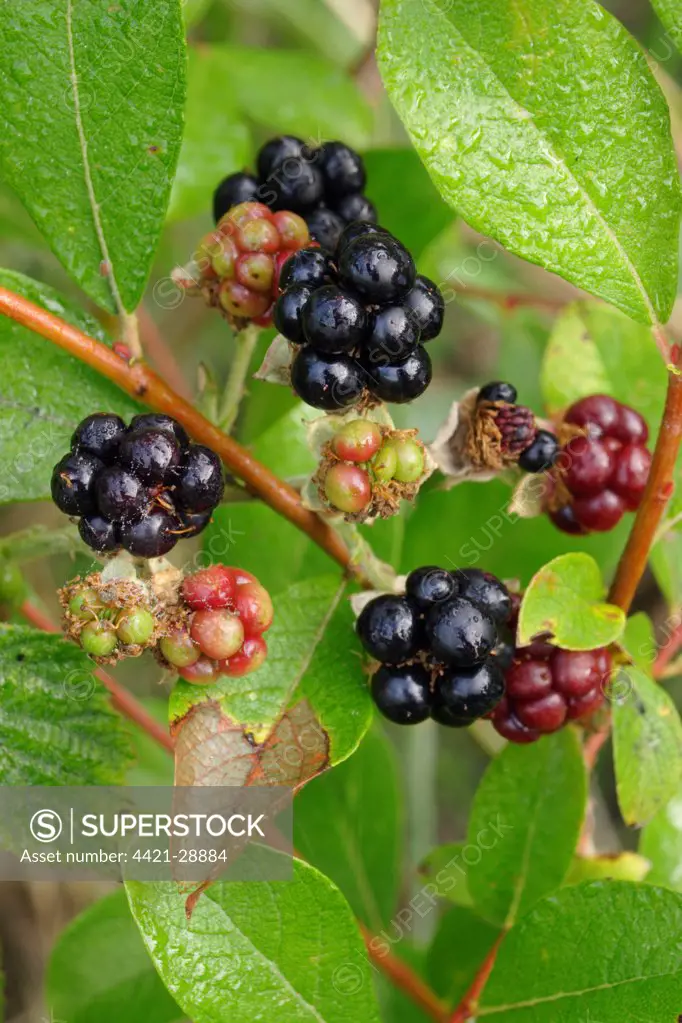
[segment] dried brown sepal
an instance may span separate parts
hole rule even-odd
[[[499,401],[495,402],[476,402],[469,419],[469,428],[464,449],[474,467],[499,471],[516,464],[521,453],[532,441],[536,431],[535,416],[531,409],[520,405],[514,405]]]

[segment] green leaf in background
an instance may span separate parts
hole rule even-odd
[[[371,723],[372,705],[353,628],[353,615],[346,597],[347,583],[332,576],[295,584],[275,598],[275,620],[267,635],[268,657],[262,669],[242,679],[224,678],[209,688],[179,682],[172,695],[169,708],[176,744],[176,784],[277,784],[297,786],[353,753]],[[206,757],[207,743],[211,754]]]
[[[681,1007],[682,951],[678,937],[682,931],[682,896],[648,885],[614,881],[603,881],[567,887],[536,906],[503,940],[494,968],[481,999],[477,1019],[500,1016],[507,1023],[622,1023],[626,1020],[676,1023]],[[636,940],[627,940],[627,934],[636,936]]]
[[[473,904],[467,881],[467,868],[462,858],[462,853],[465,846],[465,842],[457,842],[444,844],[434,848],[420,864],[419,871],[430,883],[436,886],[438,896],[446,899],[454,904],[467,907]]]
[[[479,0],[473,17],[469,0],[434,0],[426,8],[422,0],[384,0],[381,7],[379,58],[385,87],[440,192],[474,228],[499,240],[507,249],[564,277],[644,322],[667,320],[676,294],[680,191],[667,107],[640,48],[618,21],[591,0],[524,0],[522,13],[514,0]]]
[[[110,707],[107,694],[92,674],[92,663],[80,649],[57,635],[45,634],[28,627],[0,624],[0,764],[0,785],[121,785],[130,756],[130,745],[120,717]]]
[[[588,857],[576,856],[573,861],[563,884],[574,884],[588,881],[610,879],[628,881],[642,881],[647,876],[650,869],[650,864],[649,860],[634,852],[627,851],[617,854]]]
[[[188,922],[185,912],[185,900],[174,884],[127,883],[130,905],[152,960],[173,997],[195,1023],[253,1023],[257,1019],[298,1023],[378,1023],[378,1013],[372,986],[370,967],[356,924],[343,897],[333,883],[304,862],[294,861],[294,880],[288,883],[238,882],[215,884],[200,898]]]
[[[667,383],[667,375],[663,363],[656,355],[650,330],[625,316],[616,309],[595,301],[580,301],[567,306],[555,321],[544,355],[541,376],[543,394],[548,410],[552,413],[560,412],[577,400],[590,394],[605,393],[637,409],[648,422],[652,435],[656,433],[661,419]]]
[[[427,953],[427,977],[436,994],[451,1006],[457,1004],[467,991],[482,963],[491,949],[499,934],[499,929],[477,916],[472,910],[462,907],[454,907],[443,916]]]
[[[620,640],[621,644],[637,665],[646,672],[650,672],[656,656],[657,646],[652,619],[644,612],[638,612],[627,619],[625,630]]]
[[[429,243],[441,233],[454,218],[453,210],[444,202],[428,175],[414,149],[372,149],[363,155],[368,175],[366,193],[377,207],[382,225],[395,234],[417,259]]]
[[[666,30],[666,33],[677,48],[680,53],[682,53],[682,9],[680,5],[680,0],[652,0],[652,6]]]
[[[617,669],[612,686],[613,742],[618,803],[624,820],[629,825],[646,824],[676,794],[682,781],[682,724],[673,700],[665,690],[638,667],[629,666]]]
[[[476,909],[493,923],[510,926],[541,897],[559,887],[571,864],[586,810],[587,791],[586,772],[579,740],[574,729],[567,729],[540,740],[531,746],[507,746],[489,766],[476,793],[468,828],[468,857],[464,854],[468,885]]]
[[[270,17],[278,28],[285,27],[313,46],[328,59],[341,66],[348,66],[357,61],[372,41],[374,29],[371,9],[368,4],[365,12],[362,7],[322,3],[318,0],[232,0],[232,5],[252,16],[256,13],[263,18]],[[361,16],[365,13],[363,26]]]
[[[54,465],[69,450],[71,434],[81,419],[97,410],[115,412],[126,418],[140,411],[141,407],[111,383],[83,363],[8,318],[0,316],[0,360],[3,366],[0,389],[0,504],[20,500],[45,500],[50,498],[50,480]],[[21,275],[0,269],[0,284],[24,296],[106,344],[108,340],[98,323],[52,289]]]
[[[519,645],[526,646],[534,636],[550,632],[557,646],[573,650],[589,650],[612,643],[623,633],[625,623],[624,611],[602,601],[605,591],[599,567],[593,559],[581,552],[556,557],[536,573],[525,592],[520,610],[517,640]]]
[[[642,830],[639,845],[639,853],[651,863],[651,868],[647,876],[648,882],[682,892],[682,795],[678,792],[655,816]]]
[[[257,123],[281,133],[293,133],[312,141],[343,139],[348,145],[364,148],[370,140],[373,122],[372,112],[353,80],[337,67],[307,52],[231,46],[214,47],[212,59],[224,61],[225,77],[218,87],[233,93],[244,114]]]
[[[176,1023],[185,1017],[162,983],[147,952],[131,914],[125,891],[121,888],[92,905],[74,920],[60,935],[52,951],[46,978],[46,1000],[54,1020],[67,1020],[71,1023],[118,1023],[123,1019],[128,1023]]]
[[[355,914],[374,931],[379,931],[388,924],[396,908],[400,885],[403,847],[402,792],[395,751],[382,732],[376,728],[368,732],[352,757],[332,771],[326,772],[303,789],[296,798],[294,817],[294,845],[304,858],[322,871],[340,888]]]
[[[228,57],[209,47],[189,51],[184,134],[168,212],[168,219],[173,221],[201,214],[210,215],[212,193],[223,177],[244,168],[248,164],[251,150],[250,133],[240,117],[239,107],[231,90],[223,85],[229,76]]]
[[[0,175],[15,189],[58,258],[92,299],[112,312],[134,309],[141,298],[163,223],[182,136],[185,77],[184,31],[179,0],[159,0],[151,6],[142,0],[121,0],[116,4],[76,4],[71,0],[27,0],[6,9],[0,40],[0,89],[4,97],[0,113]]]

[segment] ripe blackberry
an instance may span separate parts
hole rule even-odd
[[[302,312],[303,333],[308,343],[317,350],[329,354],[352,352],[367,338],[368,322],[366,311],[360,301],[335,285],[331,284],[317,288],[306,303]]]
[[[291,367],[291,385],[302,400],[313,407],[329,411],[339,410],[355,404],[361,396],[366,386],[366,378],[362,369],[354,359],[344,354],[328,355],[306,345],[296,356]]]
[[[434,656],[439,662],[468,668],[483,663],[496,645],[498,637],[493,617],[479,606],[461,597],[455,597],[444,602],[434,605],[428,612],[425,619],[425,628],[430,648]]]
[[[403,299],[415,283],[416,274],[413,260],[408,251],[394,238],[388,235],[361,235],[343,248],[339,260],[339,276],[342,284],[363,297],[367,302],[383,305]]]
[[[370,655],[383,663],[398,664],[414,656],[419,651],[420,637],[419,618],[415,607],[407,598],[388,594],[377,597],[365,605],[357,620],[356,628],[359,639]]]
[[[515,404],[517,399],[517,389],[508,383],[500,381],[494,381],[481,387],[478,393],[477,401],[501,402],[505,402],[509,404]]]
[[[499,626],[508,622],[512,613],[512,601],[509,592],[502,582],[492,574],[476,568],[456,569],[453,574],[459,596],[483,608],[494,620]]]
[[[405,307],[411,319],[419,329],[422,343],[437,337],[440,333],[443,325],[445,306],[443,295],[437,285],[430,279],[422,275],[417,275],[414,285],[406,295],[404,301]]]
[[[374,315],[371,331],[362,348],[363,361],[368,365],[394,364],[402,362],[410,356],[417,346],[421,337],[419,328],[404,306],[386,306]]]
[[[359,194],[351,194],[337,200],[332,204],[335,212],[347,223],[355,221],[361,221],[367,223],[375,223],[377,219],[377,210],[373,203],[363,195]]]
[[[432,368],[430,356],[424,348],[418,346],[402,363],[392,364],[371,365],[364,357],[361,361],[369,378],[369,389],[373,395],[383,401],[399,404],[410,402],[425,392],[432,378]]]
[[[286,210],[301,214],[311,211],[322,201],[324,193],[324,181],[321,173],[317,166],[301,157],[293,157],[284,160],[273,167],[264,186],[268,189],[265,198],[266,204],[276,211]]]
[[[305,155],[306,147],[305,141],[293,135],[280,135],[269,140],[259,149],[256,160],[257,171],[261,180],[267,179],[274,169],[282,164],[284,160],[301,158]]]
[[[358,221],[351,221],[345,228],[339,240],[336,251],[337,258],[339,258],[347,246],[357,238],[366,235],[379,235],[390,236],[390,232],[376,223]]]
[[[580,428],[583,432],[573,437],[565,444],[556,460],[556,471],[570,496],[570,501],[561,507],[550,507],[551,520],[565,532],[576,534],[598,531],[608,531],[618,523],[626,511],[634,511],[638,507],[647,482],[651,463],[651,454],[645,446],[648,435],[646,423],[636,411],[606,395],[592,395],[577,402],[567,410],[564,418],[566,423]]]
[[[446,570],[433,566],[426,566],[413,570],[408,576],[406,582],[406,594],[413,599],[420,611],[425,611],[433,605],[446,600],[455,595],[457,588],[452,574]]]
[[[318,248],[302,248],[290,256],[283,265],[279,280],[280,290],[285,291],[295,285],[305,285],[311,288],[320,288],[331,279],[332,269],[329,258]]]
[[[317,242],[322,250],[330,254],[335,252],[346,223],[340,215],[332,210],[323,207],[319,207],[306,215],[305,218],[311,238]]]
[[[325,183],[325,193],[328,198],[339,198],[354,193],[361,193],[366,184],[366,174],[364,164],[360,156],[351,148],[340,142],[336,141],[323,144],[319,151],[319,160]]]
[[[538,473],[546,471],[553,465],[559,454],[560,449],[558,441],[554,434],[545,430],[538,430],[532,442],[520,455],[518,461],[519,467],[528,473]]]
[[[289,287],[275,304],[273,318],[276,329],[285,337],[294,344],[305,344],[302,319],[303,309],[313,292],[306,284],[295,284]]]
[[[168,552],[181,537],[197,535],[208,524],[213,510],[222,498],[224,483],[220,460],[210,449],[190,443],[184,428],[169,416],[151,413],[135,416],[127,429],[117,417],[99,414],[85,418],[73,434],[74,449],[55,466],[52,478],[53,500],[62,511],[79,518],[79,532],[85,543],[99,553],[112,553],[122,547],[138,557],[156,557]],[[97,447],[103,456],[99,458],[83,448],[85,444]]]
[[[465,727],[493,710],[504,694],[504,677],[494,658],[490,657],[483,663],[470,668],[449,668],[436,677],[433,693],[431,715],[438,723],[451,727]]]
[[[430,675],[419,663],[405,666],[383,665],[372,676],[371,687],[372,697],[377,707],[386,718],[397,724],[417,724],[427,719],[431,713]]]
[[[258,179],[252,175],[244,172],[228,175],[216,188],[213,197],[213,215],[216,223],[234,206],[246,202],[256,201],[258,197],[259,185]]]
[[[490,716],[495,729],[510,741],[523,743],[535,741],[542,735],[556,731],[569,721],[586,719],[603,704],[612,666],[611,655],[605,647],[589,651],[566,651],[542,640],[535,642],[528,647],[517,649],[511,665],[506,669],[504,678],[505,696]]]

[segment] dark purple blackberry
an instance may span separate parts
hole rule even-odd
[[[118,550],[120,546],[120,536],[118,526],[109,520],[97,514],[82,516],[78,524],[79,533],[84,542],[93,550],[100,553],[108,553]]]
[[[222,498],[224,491],[224,481],[221,460],[211,449],[198,444],[191,447],[179,476],[174,494],[180,507],[191,512],[201,512],[215,508]]]
[[[143,515],[150,502],[149,492],[138,476],[118,465],[104,467],[98,475],[95,488],[98,512],[105,518],[117,522],[138,519]]]
[[[431,712],[430,678],[428,672],[419,664],[399,667],[382,665],[374,675],[371,684],[371,694],[375,704],[384,717],[397,724],[417,724],[427,719]]]
[[[352,221],[344,229],[337,246],[337,256],[340,256],[344,249],[359,237],[370,235],[383,235],[391,237],[390,232],[378,225],[373,223],[360,221]]]
[[[357,619],[356,628],[360,641],[371,656],[384,663],[397,664],[412,658],[419,650],[421,631],[416,607],[405,597],[388,594],[376,597],[367,603]]]
[[[137,557],[146,558],[152,558],[159,557],[169,552],[175,545],[182,532],[182,524],[176,517],[164,510],[155,510],[134,522],[124,523],[121,528],[121,543],[127,551]]]
[[[370,335],[364,343],[362,348],[363,360],[367,365],[388,365],[403,362],[415,349],[420,339],[420,330],[403,306],[388,306],[379,310],[374,316]]]
[[[459,595],[483,608],[499,624],[507,623],[512,611],[512,601],[508,590],[500,580],[492,574],[476,568],[454,570],[453,575],[457,584]]]
[[[517,390],[512,384],[500,381],[493,381],[480,388],[476,401],[485,401],[496,402],[500,401],[515,405],[517,397]]]
[[[322,250],[331,255],[335,252],[346,223],[337,213],[327,208],[319,207],[306,215],[305,219],[311,236],[320,246]]]
[[[432,367],[429,355],[422,346],[417,346],[404,362],[396,364],[371,365],[363,356],[361,362],[369,377],[368,386],[372,394],[383,401],[399,404],[409,402],[420,396],[429,385],[432,375]]]
[[[212,519],[214,508],[207,509],[209,510],[198,512],[184,512],[182,516],[182,522],[181,537],[186,538],[197,535],[203,531]]]
[[[356,403],[361,396],[367,382],[363,370],[353,358],[342,354],[331,355],[318,351],[310,346],[306,346],[299,351],[291,365],[291,384],[298,396],[305,402],[313,407],[329,411],[334,411],[349,407]]]
[[[504,694],[504,676],[493,657],[483,663],[470,668],[460,668],[448,669],[436,677],[433,693],[431,712],[432,717],[441,724],[451,727],[466,727],[493,710],[501,700]]]
[[[74,432],[71,441],[72,451],[86,451],[106,461],[111,454],[116,451],[119,442],[126,430],[125,424],[121,418],[115,414],[101,413],[95,413],[82,421]]]
[[[460,597],[455,597],[447,601],[435,604],[426,615],[425,628],[431,652],[439,662],[468,668],[481,663],[488,657],[497,642],[497,632],[493,617],[479,606]]]
[[[319,351],[329,354],[349,352],[356,348],[368,335],[368,318],[363,305],[357,298],[334,285],[326,285],[315,290],[303,308],[302,315],[303,332],[307,342]]]
[[[369,302],[383,305],[401,300],[414,285],[416,275],[414,262],[410,254],[400,242],[388,235],[362,235],[345,247],[339,256],[339,274],[342,284]]]
[[[414,285],[403,300],[403,304],[411,318],[419,329],[422,343],[428,341],[439,335],[443,326],[445,303],[442,293],[435,283],[423,275],[417,275]]]
[[[302,344],[306,342],[303,331],[303,309],[312,294],[312,290],[307,285],[297,284],[288,288],[277,300],[274,307],[273,320],[276,329],[286,338],[294,344]]]
[[[353,193],[361,193],[366,183],[366,174],[364,164],[359,154],[341,142],[333,141],[322,145],[319,151],[319,163],[324,179],[325,193],[329,199],[338,199]]]
[[[283,265],[280,275],[279,284],[281,291],[285,291],[294,285],[305,285],[311,288],[319,288],[329,281],[332,269],[329,258],[318,248],[302,248],[289,257]]]
[[[377,210],[373,203],[363,195],[359,193],[354,193],[334,201],[331,206],[337,214],[346,222],[357,221],[362,221],[368,223],[375,223],[377,219]]]
[[[137,433],[148,430],[155,430],[171,434],[178,442],[183,449],[187,448],[190,442],[187,433],[182,425],[170,416],[160,413],[143,413],[133,417],[128,428],[128,433]]]
[[[243,202],[256,201],[258,197],[259,181],[251,174],[240,172],[228,176],[216,187],[213,198],[213,215],[216,223],[234,206]]]
[[[75,516],[93,513],[96,509],[96,505],[94,488],[97,475],[103,467],[102,461],[88,452],[73,452],[68,454],[58,462],[52,473],[51,486],[52,499],[60,510],[66,514]]]
[[[413,599],[420,610],[424,611],[428,609],[434,604],[439,603],[452,597],[456,594],[456,582],[451,573],[435,566],[425,566],[413,570],[408,576],[406,582],[406,594]]]
[[[170,433],[157,430],[142,430],[128,433],[120,445],[118,462],[145,483],[158,483],[169,481],[180,469],[183,456],[182,447]]]
[[[305,214],[317,206],[323,197],[323,180],[320,170],[312,163],[300,158],[289,158],[274,167],[268,176],[267,182],[260,187],[261,201],[276,211],[287,210],[300,214]]]
[[[527,472],[536,473],[547,471],[555,463],[561,449],[557,437],[548,430],[538,430],[531,444],[520,454],[518,462],[520,468]]]
[[[256,163],[258,174],[261,180],[267,179],[274,169],[280,165],[284,160],[301,158],[307,153],[305,141],[293,135],[281,135],[268,140],[259,150],[256,159]]]

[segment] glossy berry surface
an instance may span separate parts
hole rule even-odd
[[[419,648],[420,636],[419,622],[415,608],[408,599],[399,596],[387,594],[375,598],[365,605],[357,620],[356,627],[360,641],[371,656],[384,663],[397,664],[414,656]]]
[[[303,158],[306,153],[306,146],[304,140],[296,136],[290,135],[280,135],[269,140],[261,146],[257,154],[256,163],[258,174],[261,179],[266,178],[285,160]]]
[[[147,430],[152,430],[164,432],[173,436],[183,451],[189,446],[190,442],[187,433],[182,425],[171,417],[161,413],[141,413],[132,418],[128,428],[129,433],[140,433]]]
[[[80,644],[84,651],[94,657],[108,657],[114,652],[118,644],[118,639],[112,623],[105,621],[94,621],[86,624],[80,632]]]
[[[259,186],[258,179],[249,173],[240,172],[228,176],[216,187],[213,198],[213,216],[217,224],[229,209],[241,203],[256,200],[258,196]]]
[[[368,331],[368,319],[364,307],[359,300],[335,285],[326,285],[315,290],[303,309],[302,314],[303,332],[307,342],[317,350],[329,354],[352,352],[365,338]]]
[[[427,719],[431,712],[430,674],[420,665],[416,664],[402,667],[383,665],[373,675],[371,683],[371,693],[374,703],[383,716],[394,723],[406,725],[419,723]]]
[[[126,645],[143,645],[148,643],[154,632],[155,624],[154,618],[150,611],[142,607],[128,610],[117,619],[116,626],[116,633],[120,642]]]
[[[163,510],[155,510],[132,522],[123,522],[120,534],[122,544],[132,555],[143,558],[154,558],[167,554],[176,544],[181,526],[179,520],[173,515]]]
[[[382,445],[382,432],[377,424],[368,420],[356,419],[346,423],[333,437],[331,443],[332,450],[340,459],[357,463],[368,462],[375,455]]]
[[[436,566],[423,566],[412,571],[407,577],[405,586],[407,595],[411,597],[421,611],[425,611],[435,604],[440,603],[454,596],[456,592],[456,583],[451,573]]]
[[[74,451],[84,451],[103,459],[108,458],[115,450],[126,429],[125,424],[117,414],[96,413],[85,418],[76,429],[71,439],[71,446]]]
[[[303,330],[303,309],[313,293],[311,288],[303,284],[297,284],[288,288],[277,300],[274,307],[273,319],[276,329],[288,340],[295,344],[305,343],[305,338]]]
[[[451,727],[465,727],[492,711],[504,696],[504,677],[494,658],[489,658],[483,663],[467,669],[462,668],[448,669],[436,677],[433,693],[431,716],[441,724]]]
[[[233,607],[236,584],[233,572],[221,564],[216,564],[184,577],[182,584],[182,598],[187,605],[194,610],[215,610]]]
[[[565,416],[566,422],[581,429],[582,433],[569,439],[556,460],[557,471],[572,500],[560,508],[549,508],[552,521],[565,532],[576,534],[608,531],[618,523],[626,511],[634,511],[638,508],[648,479],[651,463],[651,454],[645,446],[648,435],[646,423],[636,411],[607,395],[592,395],[580,400],[568,409]]]
[[[198,647],[202,654],[213,660],[219,660],[231,657],[241,648],[245,637],[244,627],[239,616],[225,609],[197,611],[193,616],[190,629],[190,637]]]
[[[304,214],[320,204],[324,194],[324,182],[320,171],[316,165],[302,158],[287,158],[272,169],[268,178],[266,203],[274,210],[290,210],[300,214]]]
[[[196,663],[201,655],[199,648],[193,641],[188,630],[179,628],[162,637],[159,642],[160,651],[167,662],[174,667],[187,667]]]
[[[503,402],[510,404],[515,404],[517,399],[517,391],[515,387],[508,383],[500,381],[493,381],[480,388],[476,401]]]
[[[395,364],[370,364],[363,357],[362,364],[369,378],[368,386],[373,395],[383,401],[398,404],[410,402],[424,393],[432,379],[432,365],[428,352],[419,345],[405,361]]]
[[[445,307],[445,302],[441,291],[433,281],[422,275],[417,275],[413,286],[404,298],[404,304],[410,318],[419,330],[422,343],[428,341],[439,335],[443,326]]]
[[[362,512],[370,505],[372,498],[372,488],[368,472],[359,465],[337,462],[327,470],[324,480],[324,494],[331,507],[347,514],[356,514]]]
[[[202,511],[216,506],[222,498],[224,490],[224,481],[221,461],[213,451],[204,445],[193,445],[186,456],[182,469],[178,474],[175,495],[180,506],[192,511]]]
[[[392,476],[398,482],[407,484],[416,482],[421,479],[425,471],[425,455],[423,445],[411,438],[390,438],[387,444],[396,454],[396,465]]]
[[[497,643],[497,631],[492,616],[478,606],[460,597],[455,597],[447,601],[435,605],[428,612],[425,619],[425,627],[431,650],[435,658],[444,663],[468,668],[484,662]]]
[[[113,521],[130,521],[140,518],[145,512],[149,503],[149,491],[137,476],[118,465],[102,469],[97,478],[96,487],[97,507],[100,515]]]
[[[554,434],[546,430],[538,430],[531,444],[522,451],[518,461],[519,467],[528,473],[538,473],[548,470],[554,463],[560,451],[558,440]]]
[[[329,254],[333,254],[336,250],[345,227],[345,221],[339,214],[330,209],[324,208],[317,208],[310,213],[306,214],[306,222],[311,238],[317,242],[322,250]]]
[[[174,475],[181,465],[183,453],[178,441],[167,432],[152,429],[143,431],[128,433],[119,445],[119,463],[139,480],[149,483],[159,483]]]
[[[371,303],[385,304],[399,300],[404,297],[414,284],[416,273],[413,260],[408,251],[395,239],[389,236],[376,234],[360,236],[344,248],[339,259],[339,275],[343,284]]]
[[[361,194],[355,193],[343,197],[332,202],[332,207],[337,214],[346,222],[360,221],[364,223],[374,223],[377,219],[377,210],[373,203],[365,196]]]
[[[305,402],[313,407],[329,411],[339,410],[353,405],[358,401],[365,387],[366,377],[361,367],[349,356],[341,354],[329,355],[306,346],[296,356],[291,367],[291,383],[298,396]]]
[[[88,547],[99,553],[111,553],[120,548],[120,532],[118,526],[110,520],[96,513],[91,515],[85,515],[80,518],[78,525],[79,534]]]
[[[393,479],[397,466],[397,452],[394,444],[386,442],[381,447],[372,460],[371,466],[373,474],[376,480],[380,482],[385,482]]]
[[[363,346],[363,360],[366,365],[378,365],[399,363],[403,361],[414,351],[420,340],[420,331],[414,319],[410,317],[408,310],[402,306],[389,306],[379,310],[374,316],[370,331]]]
[[[502,625],[509,620],[512,610],[512,601],[508,590],[500,580],[492,574],[476,568],[458,569],[453,573],[460,596],[482,607],[494,620],[497,624]]]
[[[279,281],[281,290],[286,290],[293,285],[304,284],[312,288],[320,287],[325,284],[331,272],[331,266],[328,257],[318,248],[302,248],[287,259],[282,268]]]
[[[103,469],[103,463],[99,458],[87,452],[75,452],[67,455],[57,463],[52,473],[51,492],[53,501],[62,512],[69,515],[82,515],[96,512],[95,485],[98,474]]]
[[[262,636],[246,637],[240,650],[230,658],[221,661],[218,666],[219,674],[231,677],[241,677],[256,671],[264,664],[267,656],[267,645]]]
[[[362,158],[354,150],[340,142],[331,141],[322,145],[319,151],[319,160],[324,179],[326,197],[334,199],[345,196],[349,194],[362,192],[366,183],[366,174]]]
[[[377,224],[369,222],[364,222],[360,220],[354,220],[346,226],[339,240],[336,253],[337,259],[341,256],[342,252],[354,241],[358,238],[363,236],[378,235],[390,236],[390,232]]]

